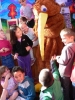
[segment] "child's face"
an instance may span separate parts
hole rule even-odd
[[[27,5],[26,4],[26,0],[19,0],[19,3],[23,6]]]
[[[22,23],[21,26],[21,28],[24,33],[27,32],[28,32],[28,26],[24,23]]]
[[[64,34],[65,35],[60,35],[63,43],[65,44],[63,45],[66,45],[70,43],[74,42],[74,37],[73,36],[69,36]]]
[[[20,28],[17,28],[16,32],[15,30],[15,34],[17,38],[21,38],[22,34],[22,32]]]
[[[10,70],[7,68],[6,67],[4,74],[3,72],[2,77],[4,77],[4,79],[9,72],[10,74]]]
[[[5,39],[6,37],[3,31],[4,30],[0,30],[0,37],[1,39]]]
[[[20,71],[18,71],[13,73],[15,79],[18,83],[22,83],[24,79],[25,75],[26,74]]]

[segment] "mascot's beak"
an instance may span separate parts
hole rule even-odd
[[[45,26],[48,16],[48,14],[46,13],[41,13],[39,14],[38,23],[38,36],[40,48],[40,52],[42,60],[43,62],[44,60],[44,30]]]

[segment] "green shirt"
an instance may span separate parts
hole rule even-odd
[[[53,64],[55,71],[53,72],[54,82],[49,88],[47,88],[43,86],[41,89],[40,96],[40,100],[63,100],[63,94],[61,88],[61,86],[59,78],[59,73],[57,68],[54,62]]]

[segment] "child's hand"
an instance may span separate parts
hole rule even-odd
[[[0,49],[1,54],[2,53],[5,52],[4,48]]]
[[[51,57],[51,60],[56,60],[56,55],[55,55]]]
[[[30,51],[31,47],[30,46],[26,46],[28,47],[25,47],[27,51]]]
[[[14,59],[17,59],[18,58],[18,54],[17,52],[14,56]]]
[[[4,48],[5,53],[6,52],[9,51],[9,48]]]
[[[11,75],[12,74],[8,73],[5,78],[9,79]]]
[[[0,51],[1,52],[3,53],[4,52],[10,51],[8,50],[10,49],[6,48],[3,47]]]

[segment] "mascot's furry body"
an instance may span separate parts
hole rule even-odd
[[[42,45],[43,45],[43,41],[40,43],[36,50],[36,56],[35,54],[36,58],[36,63],[34,64],[36,73],[40,71],[41,69],[46,67],[49,68],[50,66],[49,62],[52,55],[53,57],[54,53],[55,55],[59,55],[62,49],[63,45],[60,38],[60,32],[64,27],[64,21],[63,17],[60,13],[60,7],[56,2],[55,4],[54,0],[36,0],[36,1],[33,7],[34,9],[35,17],[39,16],[41,14],[39,13],[44,13],[45,15],[45,12],[48,16],[47,15],[47,19],[44,29],[44,33],[40,33],[43,34],[44,34],[44,58],[42,62],[41,52],[40,54],[40,48],[39,46]],[[44,7],[42,11],[42,6],[44,6],[45,8],[44,10]],[[43,16],[41,20],[43,19],[44,15]],[[34,24],[37,25],[37,24],[38,23]],[[39,24],[38,28],[40,26]],[[43,38],[41,37],[40,37],[38,38]],[[42,53],[42,50],[41,51]]]

